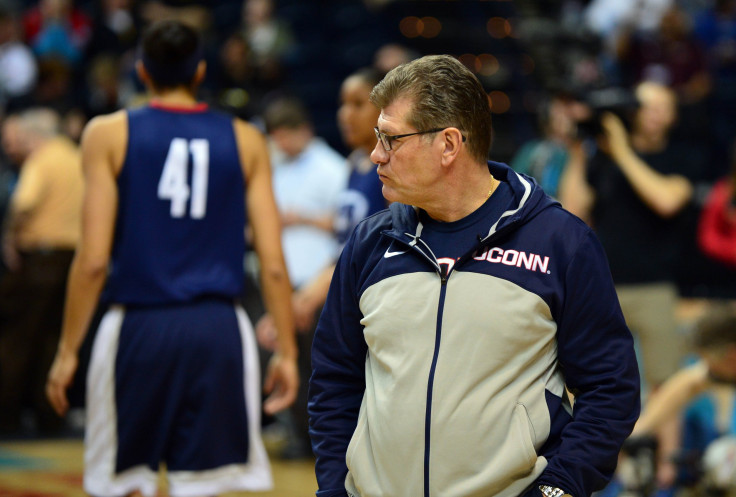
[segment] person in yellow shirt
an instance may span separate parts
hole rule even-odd
[[[54,413],[45,399],[45,378],[53,358],[60,331],[66,280],[76,244],[80,238],[83,185],[80,153],[76,144],[59,133],[59,117],[52,109],[32,108],[12,117],[3,130],[3,142],[22,163],[16,188],[13,193],[4,226],[3,241],[3,259],[8,269],[0,281],[0,411],[0,434],[11,435],[20,433],[23,407],[30,406],[34,415],[35,429],[41,434],[52,434],[62,428],[62,421]]]

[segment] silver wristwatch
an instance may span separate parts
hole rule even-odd
[[[562,497],[565,495],[569,495],[567,492],[559,488],[546,485],[539,485],[539,489],[545,497]]]

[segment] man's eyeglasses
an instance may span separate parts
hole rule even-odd
[[[398,139],[418,135],[439,132],[448,128],[436,128],[428,130],[411,133],[396,135],[388,135],[384,133],[379,131],[378,127],[374,127],[374,131],[377,138],[381,143],[386,152],[392,150],[392,141]],[[467,138],[462,134],[462,141],[464,142]]]

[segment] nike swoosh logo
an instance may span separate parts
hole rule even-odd
[[[386,251],[384,255],[384,258],[388,258],[403,254],[407,252],[408,252],[408,250],[398,251],[390,251],[390,246]]]

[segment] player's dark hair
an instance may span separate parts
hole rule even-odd
[[[371,94],[370,101],[380,109],[384,109],[397,99],[407,97],[414,103],[406,121],[417,130],[426,130],[434,128],[457,127],[467,138],[467,145],[470,153],[477,161],[485,163],[488,158],[492,141],[491,111],[488,96],[478,78],[458,60],[448,55],[435,55],[423,57],[401,65],[391,70],[381,82],[375,86]]]
[[[698,321],[693,339],[694,345],[697,350],[710,350],[719,349],[728,345],[736,345],[736,308],[730,304],[723,304],[711,309],[705,317]]]
[[[199,63],[204,58],[198,34],[194,29],[180,22],[172,20],[163,20],[151,24],[143,33],[140,50],[141,59],[146,70],[151,77],[156,88],[173,88],[181,86],[191,86]]]

